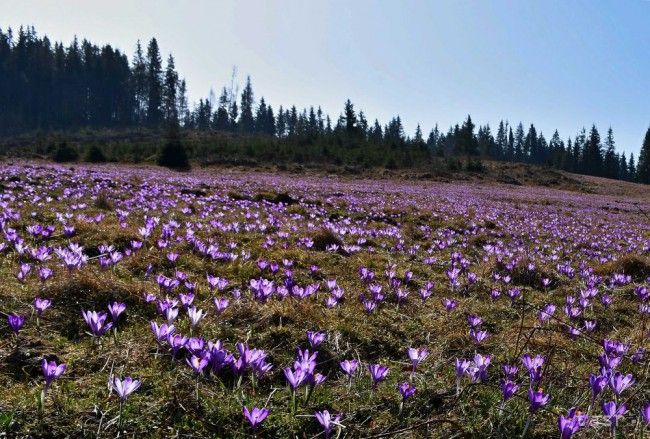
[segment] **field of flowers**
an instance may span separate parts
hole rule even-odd
[[[650,218],[650,204],[631,198],[564,192],[541,188],[453,183],[356,180],[211,170],[182,174],[146,167],[73,167],[20,163],[0,165],[0,430],[10,436],[343,438],[378,437],[640,437],[650,433],[650,324]]]

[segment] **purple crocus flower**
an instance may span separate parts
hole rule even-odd
[[[650,401],[646,401],[642,407],[641,409],[641,413],[642,419],[644,423],[646,426],[650,426]]]
[[[594,401],[600,393],[602,393],[608,382],[607,376],[590,374],[589,381],[590,386],[592,394],[592,401]]]
[[[177,317],[178,315],[178,309],[179,308],[169,307],[165,309],[164,314],[167,320],[168,324],[172,324]]]
[[[25,321],[25,317],[21,315],[15,314],[9,314],[7,317],[7,321],[10,329],[16,334],[21,330],[24,325]]]
[[[358,360],[354,359],[350,360],[344,360],[340,362],[340,366],[343,371],[351,378],[352,376],[355,372],[358,366]]]
[[[408,382],[402,382],[397,385],[398,389],[400,392],[402,396],[402,401],[405,401],[414,395],[416,390],[415,386]]]
[[[321,344],[326,338],[326,334],[322,332],[311,331],[307,331],[307,338],[312,348],[315,348]]]
[[[457,304],[457,301],[452,299],[444,298],[443,300],[442,298],[442,303],[445,309],[448,313],[452,311],[456,308]]]
[[[212,299],[217,313],[217,315],[221,315],[229,305],[229,301],[226,297],[217,298],[216,297]]]
[[[506,380],[501,380],[501,385],[502,393],[504,401],[508,400],[516,393],[519,388],[519,386],[514,382],[508,379],[504,379]]]
[[[421,348],[409,348],[407,352],[410,361],[412,365],[412,372],[415,372],[416,368],[420,363],[426,359],[428,355],[428,351],[426,347]]]
[[[205,315],[203,311],[196,308],[192,306],[187,309],[188,319],[189,317],[191,327],[195,327],[199,322]]]
[[[93,336],[98,337],[104,334],[108,330],[112,328],[113,324],[112,322],[106,322],[108,316],[107,313],[102,312],[90,311],[81,311],[84,319],[89,327],[90,331]]]
[[[142,381],[135,379],[135,380],[128,376],[123,379],[114,376],[109,379],[109,383],[111,387],[117,394],[121,401],[123,402],[134,392],[140,387]]]
[[[504,364],[501,368],[503,372],[507,379],[512,380],[515,378],[518,372],[518,367],[515,365]]]
[[[615,433],[616,428],[619,418],[623,417],[627,411],[627,407],[625,403],[623,403],[617,406],[616,402],[612,401],[607,402],[603,402],[602,409],[605,415],[609,419],[613,435],[615,436],[614,431]]]
[[[243,414],[250,424],[254,431],[267,417],[269,413],[269,410],[265,408],[261,408],[253,407],[251,411],[247,407],[243,407]]]
[[[542,393],[544,392],[540,389],[536,391],[529,387],[528,395],[530,403],[530,412],[533,413],[537,412],[538,409],[544,406],[548,403],[550,399],[549,395]]]
[[[156,338],[156,340],[159,344],[175,331],[174,325],[161,324],[160,326],[155,322],[151,320],[150,326],[153,333]]]
[[[188,338],[179,334],[175,334],[169,333],[167,336],[167,341],[171,349],[172,358],[176,358],[177,352],[187,344]]]
[[[539,320],[543,323],[549,321],[553,316],[556,310],[556,306],[553,304],[546,304],[542,310],[540,311],[538,316]]]
[[[50,269],[46,267],[41,267],[39,270],[39,277],[42,283],[48,280],[53,275],[53,271]]]
[[[117,322],[118,319],[120,315],[124,312],[126,308],[126,304],[118,302],[114,302],[114,303],[108,305],[108,309],[111,315],[113,322]]]
[[[472,314],[471,314],[467,316],[468,325],[469,324],[471,328],[476,328],[480,326],[483,322],[481,318],[479,316]]]
[[[542,377],[544,363],[545,361],[545,357],[538,355],[532,357],[528,354],[524,354],[521,360],[523,365],[525,366],[529,373],[530,379],[532,383],[536,383],[540,381]]]
[[[41,365],[42,371],[45,381],[45,392],[47,389],[54,380],[59,378],[64,372],[66,368],[66,364],[58,364],[54,361],[49,362],[45,359],[43,359]]]
[[[610,375],[609,384],[615,394],[618,396],[625,390],[634,384],[635,380],[632,374],[623,375],[623,374],[619,372],[615,372],[614,374]]]
[[[38,297],[36,297],[33,302],[33,304],[38,316],[41,316],[44,311],[51,306],[52,303],[51,300]]]
[[[200,356],[192,355],[190,359],[186,359],[186,362],[197,376],[201,374],[203,370],[208,364],[208,359],[204,356]]]
[[[470,336],[475,343],[479,344],[486,340],[489,336],[488,332],[484,330],[480,330],[478,331],[473,329],[471,330],[470,331]]]
[[[180,293],[178,296],[180,301],[183,306],[187,308],[191,306],[194,300],[195,296],[193,293],[189,292],[190,293]]]
[[[304,382],[307,377],[305,371],[300,368],[297,368],[294,370],[288,367],[283,369],[284,374],[287,381],[292,390],[294,391]]]
[[[574,433],[578,431],[587,424],[588,420],[588,416],[576,411],[576,407],[570,409],[567,416],[560,415],[558,419],[558,425],[560,433],[560,439],[570,439]]]
[[[387,376],[389,372],[389,368],[385,366],[378,364],[373,364],[368,366],[371,376],[373,383],[373,387],[377,386],[379,382],[383,381]]]
[[[331,433],[334,426],[339,424],[341,419],[341,415],[337,414],[334,418],[327,410],[324,410],[320,412],[316,411],[314,415],[322,427],[323,427],[324,431],[323,431],[325,439],[329,439]]]
[[[455,368],[456,378],[459,379],[463,377],[468,370],[471,364],[469,360],[456,358],[455,361]]]

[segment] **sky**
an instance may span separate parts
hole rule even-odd
[[[637,155],[650,122],[650,0],[462,0],[422,1],[340,0],[320,1],[114,0],[107,2],[80,0],[0,0],[0,28],[34,25],[38,34],[68,43],[76,35],[98,44],[109,43],[131,56],[138,39],[146,42],[155,35],[165,58],[172,52],[179,74],[187,79],[190,101],[195,101],[229,84],[233,66],[237,66],[239,84],[250,74],[256,99],[262,96],[274,107],[321,105],[335,120],[348,97],[372,121],[376,118],[383,124],[398,113],[411,136],[419,122],[425,134],[437,123],[443,131],[470,115],[476,124],[489,123],[495,133],[500,119],[534,125],[549,139],[556,128],[564,139],[595,123],[604,138],[608,126],[613,128],[618,150]]]

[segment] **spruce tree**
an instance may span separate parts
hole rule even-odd
[[[147,53],[146,68],[147,72],[146,76],[147,82],[147,120],[149,125],[154,127],[159,126],[163,119],[162,106],[162,93],[163,89],[162,76],[162,63],[158,44],[156,38],[152,38],[148,46]]]
[[[602,175],[602,159],[601,140],[598,131],[593,124],[590,132],[589,137],[584,146],[582,160],[582,172],[591,175]]]
[[[255,125],[253,113],[254,97],[250,76],[247,79],[246,84],[242,92],[239,125],[239,131],[245,134],[250,134],[254,132],[254,125]]]
[[[508,129],[508,140],[506,154],[506,159],[510,161],[514,160],[515,158],[515,141],[511,125]]]
[[[507,135],[505,125],[501,119],[498,129],[496,137],[496,141],[495,148],[496,146],[495,154],[495,158],[502,159],[507,149]]]
[[[256,111],[254,123],[254,129],[255,133],[260,134],[267,134],[267,106],[264,98],[262,97]]]
[[[525,159],[524,150],[524,131],[523,124],[520,122],[517,127],[515,132],[514,143],[514,157],[515,161],[522,161]]]
[[[618,175],[621,180],[628,180],[629,175],[628,174],[628,164],[625,152],[623,152],[620,157],[619,164],[619,168]]]
[[[618,178],[619,172],[620,162],[615,150],[615,145],[612,128],[610,127],[608,130],[607,135],[604,146],[605,146],[605,151],[603,165],[603,175],[609,178],[615,179]]]
[[[147,68],[140,41],[138,40],[136,47],[136,51],[133,57],[131,72],[132,72],[132,88],[134,92],[134,101],[135,103],[134,116],[136,123],[140,124],[144,123],[146,119],[148,94],[147,79]]]
[[[640,152],[636,175],[637,180],[642,183],[646,184],[650,184],[650,126],[646,132],[643,144]]]
[[[175,70],[174,59],[172,55],[169,55],[166,68],[163,87],[163,104],[164,118],[167,123],[179,123],[177,102],[178,90],[178,75]]]

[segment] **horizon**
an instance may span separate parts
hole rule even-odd
[[[419,123],[425,135],[437,124],[442,131],[470,116],[479,125],[489,124],[494,133],[500,120],[536,126],[548,140],[556,128],[564,140],[594,123],[602,135],[612,126],[618,151],[637,156],[649,123],[650,101],[641,99],[650,93],[650,57],[641,57],[643,48],[650,47],[650,30],[642,26],[650,20],[650,2],[633,1],[590,8],[592,3],[582,0],[567,4],[559,2],[512,4],[508,2],[441,2],[434,6],[412,1],[407,8],[382,2],[332,3],[305,6],[290,2],[219,2],[186,8],[174,2],[114,2],[108,5],[69,0],[55,3],[27,1],[14,4],[0,21],[0,29],[34,26],[38,34],[68,44],[74,36],[99,44],[110,44],[132,58],[137,39],[145,45],[152,36],[158,40],[164,60],[173,53],[178,73],[187,80],[189,101],[195,103],[229,83],[232,66],[238,66],[240,87],[250,74],[257,102],[262,97],[275,108],[295,105],[299,108],[318,105],[335,120],[348,97],[372,121],[386,124],[391,117],[399,114],[410,137]],[[65,8],[65,17],[54,14]],[[193,29],[179,35],[177,29]]]

